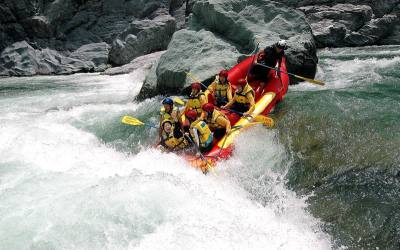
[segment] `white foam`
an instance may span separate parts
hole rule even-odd
[[[353,87],[364,86],[366,82],[376,83],[381,81],[383,77],[380,71],[383,69],[400,65],[400,56],[394,56],[392,50],[390,53],[386,53],[384,48],[383,51],[377,51],[369,55],[365,55],[365,50],[360,52],[355,51],[348,55],[354,57],[345,59],[335,57],[336,50],[331,51],[327,50],[322,52],[325,56],[325,58],[321,58],[318,66],[318,70],[315,79],[324,81],[326,85],[322,87],[305,82],[290,87],[290,90],[299,91],[314,91],[330,89],[339,89]],[[383,56],[387,54],[387,57],[382,58],[376,56]]]
[[[117,77],[89,76],[90,83],[85,80],[85,75],[71,77],[84,85],[91,86],[71,97],[64,92],[43,94],[36,100],[17,97],[13,99],[16,103],[15,107],[8,108],[0,102],[1,121],[0,140],[0,164],[5,174],[1,174],[0,195],[0,242],[5,249],[40,248],[89,249],[97,248],[118,249],[202,249],[206,248],[221,249],[330,249],[331,239],[319,229],[320,223],[306,212],[306,204],[303,198],[286,189],[283,178],[287,170],[285,151],[275,139],[275,131],[267,131],[263,128],[252,130],[242,136],[246,144],[254,147],[237,147],[234,158],[218,166],[216,175],[204,175],[175,154],[162,153],[154,149],[144,149],[136,155],[126,155],[104,144],[93,134],[73,125],[78,120],[93,123],[97,121],[95,116],[88,116],[89,113],[119,114],[125,111],[153,105],[156,101],[150,100],[139,104],[131,103],[124,92],[132,89],[129,82],[120,83],[126,76]],[[101,88],[93,88],[92,81]],[[59,109],[47,110],[55,105]],[[64,99],[54,100],[64,95]]]

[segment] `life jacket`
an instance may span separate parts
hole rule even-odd
[[[215,98],[218,100],[224,100],[222,101],[228,100],[227,92],[230,85],[230,84],[226,79],[226,83],[224,84],[220,83],[219,78],[220,77],[216,76],[215,81]]]
[[[178,111],[178,107],[175,107],[175,106],[169,111],[171,112],[166,112],[164,107],[161,107],[160,111],[160,115],[161,115],[163,120],[170,120],[171,122],[175,122],[172,116],[172,114],[174,111],[177,115]]]
[[[174,133],[172,132],[167,134],[164,130],[162,137],[163,144],[167,147],[172,150],[175,150],[182,149],[188,146],[188,142],[186,140],[183,136],[179,138],[174,137]]]
[[[250,103],[250,102],[247,97],[247,94],[250,92],[254,98],[255,94],[255,93],[251,86],[248,84],[246,84],[242,90],[241,92],[236,92],[234,97],[235,101],[236,102],[240,104],[246,104],[246,105]]]
[[[203,92],[199,92],[196,96],[189,96],[187,104],[189,108],[190,108],[196,111],[198,115],[199,116],[202,112],[200,98],[202,96],[204,96],[204,94]]]
[[[170,133],[166,133],[163,129],[162,135],[162,145],[166,147],[170,150],[177,150],[182,149],[188,146],[188,142],[187,142],[182,133],[182,136],[178,138],[176,136],[175,129],[176,129],[174,125],[172,125],[171,131]],[[162,130],[165,122],[166,122],[171,120],[165,119],[161,124],[161,128]]]
[[[206,147],[211,143],[213,138],[212,133],[209,128],[207,124],[203,121],[198,121],[191,125],[192,128],[196,128],[199,134],[200,146],[202,147]]]
[[[210,117],[209,114],[205,120],[209,127],[209,128],[213,129],[220,128],[226,128],[221,126],[217,121],[218,118],[223,118],[227,120],[227,122],[229,122],[228,118],[221,112],[215,109]]]

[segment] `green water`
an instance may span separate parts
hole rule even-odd
[[[400,83],[400,66],[399,47],[381,47],[325,50],[320,52],[320,75],[327,83],[327,87],[320,90],[311,88],[304,85],[293,88],[279,108],[279,125],[280,138],[293,158],[293,163],[287,176],[288,186],[300,194],[312,194],[308,200],[310,211],[325,222],[325,230],[335,237],[336,247],[343,245],[353,249],[400,249],[400,243]]]

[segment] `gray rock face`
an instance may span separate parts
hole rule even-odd
[[[0,51],[16,42],[25,40],[36,50],[43,50],[47,48],[58,51],[62,54],[67,55],[85,45],[104,42],[110,45],[114,44],[111,62],[119,65],[130,62],[135,57],[155,51],[165,49],[175,29],[174,15],[179,16],[180,27],[185,27],[188,13],[186,9],[187,4],[185,0],[137,0],[133,1],[119,0],[60,0],[54,1],[34,0],[30,1],[24,0],[3,0],[0,4]]]
[[[168,45],[176,26],[174,18],[169,15],[161,15],[152,20],[135,21],[129,24],[128,28],[113,42],[110,54],[110,61],[117,65],[122,65],[128,63],[133,59],[139,56],[150,53],[154,51],[165,49]]]
[[[104,43],[100,44],[94,44],[83,46],[69,55],[63,54],[47,48],[48,49],[36,50],[25,41],[21,42],[17,42],[3,50],[0,56],[0,75],[5,76],[30,76],[38,74],[46,75],[53,74],[70,74],[78,72],[84,72],[103,71],[108,67],[107,63],[108,55],[108,45]]]
[[[110,47],[107,43],[103,42],[101,43],[97,43],[84,45],[79,48],[72,53],[71,52],[70,57],[78,59],[84,62],[87,62],[92,64],[91,66],[94,72],[95,71],[96,72],[103,71],[109,67],[108,63],[107,65],[108,59],[108,54]]]
[[[110,68],[100,74],[109,75],[128,74],[135,70],[139,68],[150,69],[154,63],[158,61],[161,55],[165,53],[165,51],[158,51],[160,52],[155,52],[150,54],[138,57],[131,61],[131,62],[120,67],[116,67]]]
[[[153,68],[147,78],[139,97],[143,98],[159,93],[174,93],[194,81],[186,76],[185,71],[190,71],[201,79],[212,78],[221,68],[229,68],[236,64],[238,57],[253,50],[255,46],[255,39],[259,38],[261,43],[260,48],[269,45],[281,39],[287,39],[291,47],[287,52],[289,70],[296,73],[301,71],[303,75],[314,76],[317,62],[316,51],[310,27],[306,22],[303,13],[290,9],[281,4],[266,0],[227,1],[219,2],[208,0],[197,0],[193,6],[193,15],[189,23],[189,28],[176,32],[173,37],[167,51]]]
[[[316,6],[320,5],[333,6],[339,4],[365,5],[367,5],[371,7],[374,13],[377,17],[381,17],[389,13],[399,4],[399,0],[281,0],[280,2],[294,7],[311,6]]]
[[[310,24],[318,47],[360,46],[376,44],[380,40],[385,37],[391,32],[393,27],[399,20],[393,15],[386,15],[380,18],[374,18],[372,7],[365,5],[338,4],[331,7],[323,5],[321,6],[309,6],[298,8],[305,13]]]

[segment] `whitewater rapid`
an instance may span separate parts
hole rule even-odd
[[[154,98],[140,103],[133,101],[141,87],[146,71],[140,69],[128,75],[107,76],[96,74],[0,79],[0,249],[331,249],[332,239],[320,229],[322,223],[308,213],[305,197],[301,197],[286,188],[284,178],[291,161],[277,138],[277,131],[259,127],[252,129],[241,135],[240,139],[244,142],[237,147],[232,158],[219,164],[215,174],[204,175],[176,155],[162,153],[149,146],[155,141],[156,131],[143,128],[128,127],[120,123],[121,115],[128,114],[155,122],[160,98]]]

